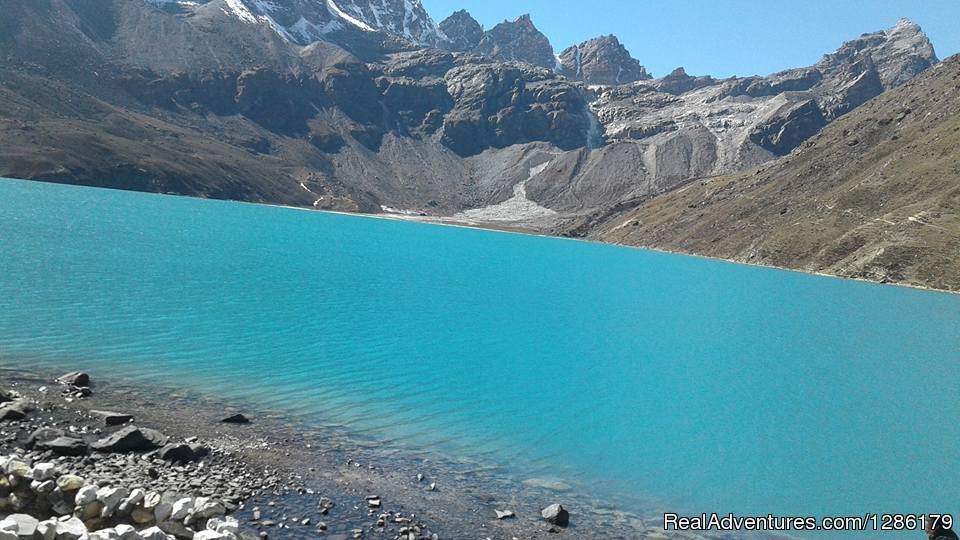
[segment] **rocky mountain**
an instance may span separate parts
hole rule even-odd
[[[592,85],[620,85],[652,78],[638,60],[634,59],[614,35],[608,35],[595,38],[566,49],[558,56],[560,73],[571,79],[583,81]]]
[[[218,10],[246,24],[265,24],[285,40],[302,45],[326,39],[332,34],[348,31],[373,33],[382,32],[403,38],[418,46],[436,46],[444,42],[446,38],[418,0],[176,0],[145,0],[170,13],[189,15],[204,14],[212,10]]]
[[[468,52],[474,50],[479,44],[484,35],[484,30],[482,25],[477,21],[465,10],[460,10],[455,12],[441,22],[439,26],[441,30],[447,37],[447,41],[444,48],[456,52]]]
[[[931,46],[919,28],[909,22],[850,41],[815,65],[770,75],[719,80],[678,71],[650,80],[614,37],[580,44],[581,76],[558,74],[552,47],[526,16],[485,31],[463,11],[434,26],[418,2],[383,0],[209,0],[202,2],[143,0],[8,0],[0,24],[0,176],[364,212],[392,212],[479,225],[506,226],[577,235],[590,234],[606,215],[703,177],[734,173],[788,154],[832,122],[937,62]]]
[[[474,51],[494,60],[523,62],[550,69],[554,69],[557,62],[555,58],[553,49],[548,38],[535,27],[529,14],[525,14],[513,21],[504,21],[485,32]]]
[[[696,180],[679,189],[609,211],[591,230],[589,236],[606,241],[654,247],[754,263],[960,291],[960,56],[955,56],[849,113],[800,146],[793,154],[740,174]],[[905,70],[897,66],[878,77],[882,84],[894,84]]]

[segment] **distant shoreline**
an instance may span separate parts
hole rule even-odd
[[[877,280],[826,273],[752,262],[741,261],[649,246],[637,246],[599,241],[586,238],[578,238],[546,234],[518,226],[510,226],[500,223],[469,223],[438,216],[418,216],[403,214],[377,213],[378,214],[319,209],[309,207],[226,199],[215,199],[195,196],[79,185],[41,180],[7,178],[3,176],[2,180],[45,183],[64,186],[110,190],[161,196],[227,202],[309,212],[414,223],[521,235],[526,236],[572,241],[673,255],[692,257],[706,260],[746,266],[863,283],[881,286],[891,286],[928,292],[960,295],[960,290],[943,289],[916,284],[897,282],[882,282]]]

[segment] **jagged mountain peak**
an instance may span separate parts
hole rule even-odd
[[[857,38],[843,43],[835,52],[825,55],[817,67],[826,73],[844,68],[859,56],[869,57],[884,89],[896,87],[915,76],[938,61],[934,48],[920,26],[906,18],[902,18],[892,28],[864,34]]]
[[[512,21],[506,20],[485,32],[474,52],[478,53],[493,59],[503,61],[516,61],[528,63],[551,69],[556,68],[556,61],[552,45],[547,37],[536,28],[529,14],[525,14]]]
[[[569,78],[585,81],[589,84],[606,85],[624,84],[652,78],[639,61],[632,57],[629,52],[614,34],[596,37],[568,48],[558,55],[558,71]]]
[[[406,40],[417,46],[435,46],[446,41],[446,37],[424,8],[419,0],[190,0],[145,0],[150,4],[168,11],[179,12],[216,9],[247,24],[265,24],[286,40],[299,45],[304,45],[327,38],[329,34],[344,30],[367,32],[383,32]]]
[[[453,13],[441,22],[439,25],[440,30],[447,36],[447,41],[443,46],[451,51],[462,52],[470,51],[475,48],[479,43],[483,36],[484,32],[483,26],[477,21],[472,16],[467,10],[462,9]]]

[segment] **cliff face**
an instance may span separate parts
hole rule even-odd
[[[582,81],[594,85],[619,85],[652,78],[638,60],[634,59],[614,35],[598,37],[568,48],[559,55],[560,73],[569,78]]]
[[[733,175],[693,181],[682,188],[622,207],[604,216],[589,230],[589,236],[606,241],[659,248],[838,275],[955,290],[960,290],[960,101],[960,57],[953,57],[847,114],[801,145],[796,152],[756,169]],[[880,77],[881,81],[896,81],[900,68]]]
[[[524,15],[513,21],[505,21],[495,26],[484,34],[474,50],[477,53],[498,61],[508,61],[523,62],[550,69],[554,68],[556,64],[553,49],[548,38],[536,28],[529,15]]]

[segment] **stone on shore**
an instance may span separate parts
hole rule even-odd
[[[167,540],[167,534],[162,530],[158,527],[155,526],[150,528],[140,531],[139,535],[142,540]]]
[[[67,435],[64,431],[59,429],[47,427],[40,427],[32,432],[25,441],[24,446],[28,449],[32,449],[38,442],[49,441]]]
[[[559,504],[555,503],[542,510],[541,514],[544,520],[554,525],[565,527],[569,525],[569,512]]]
[[[36,532],[36,535],[39,540],[54,540],[56,536],[56,528],[57,520],[53,518],[39,522]]]
[[[25,419],[29,413],[33,410],[33,406],[29,402],[22,400],[18,400],[5,403],[0,406],[0,420],[5,421],[17,421]]]
[[[15,397],[13,393],[4,389],[0,388],[0,404],[14,401]]]
[[[169,444],[160,449],[158,454],[161,459],[168,461],[179,463],[188,463],[199,460],[209,454],[209,449],[201,445],[196,444],[190,445],[181,443],[179,444]]]
[[[133,526],[126,524],[118,524],[115,528],[119,540],[139,540],[139,536],[136,530]]]
[[[157,431],[130,425],[92,444],[91,448],[99,452],[114,453],[145,452],[159,448],[167,443],[168,438]]]
[[[36,463],[31,471],[31,476],[33,480],[43,482],[55,478],[57,473],[56,466],[52,463]]]
[[[58,521],[56,527],[56,540],[79,540],[88,536],[88,531],[82,520],[76,517],[70,517],[69,519]]]
[[[56,484],[59,489],[64,492],[72,492],[80,489],[84,484],[84,478],[70,474],[62,475],[57,479]]]
[[[501,520],[515,517],[515,512],[508,510],[495,510],[496,515],[496,519]]]
[[[90,378],[88,374],[79,371],[65,374],[57,379],[57,382],[67,385],[81,388],[90,386]]]
[[[245,415],[241,414],[236,414],[225,418],[221,421],[222,423],[237,424],[247,424],[251,422]]]
[[[121,425],[133,420],[133,416],[129,414],[119,413],[111,411],[101,410],[90,410],[90,415],[100,417],[103,419],[106,426],[112,426]]]
[[[27,514],[11,514],[0,522],[0,530],[6,530],[15,534],[22,539],[32,540],[39,524],[39,520]]]
[[[93,485],[88,486],[85,486],[79,489],[75,496],[75,504],[78,506],[86,506],[97,501],[97,487]]]
[[[63,436],[50,440],[36,443],[35,447],[42,450],[48,450],[60,456],[82,456],[86,454],[88,450],[88,445],[81,439]]]

